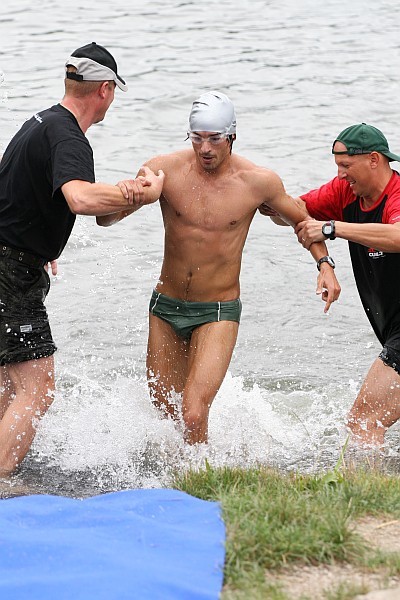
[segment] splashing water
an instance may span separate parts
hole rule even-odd
[[[307,471],[321,466],[332,466],[347,434],[341,426],[350,396],[339,408],[336,396],[327,392],[322,415],[320,394],[311,390],[287,392],[254,384],[249,387],[242,377],[228,373],[210,411],[209,444],[192,447],[184,444],[180,425],[169,419],[162,418],[159,412],[150,402],[145,378],[117,374],[113,380],[104,384],[85,375],[74,375],[70,373],[61,375],[54,403],[40,424],[31,453],[26,460],[20,475],[27,484],[51,493],[61,493],[79,497],[129,487],[159,487],[169,485],[174,472],[204,466],[206,460],[213,466],[230,466],[249,467],[261,464],[287,469],[299,468]]]

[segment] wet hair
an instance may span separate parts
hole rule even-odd
[[[233,134],[229,134],[227,137],[229,143],[230,149],[230,154],[232,154],[232,150],[233,144],[234,141],[236,136]]]

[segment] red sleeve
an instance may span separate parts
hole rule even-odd
[[[391,224],[400,222],[400,178],[396,172],[395,172],[392,178],[392,180],[389,184],[387,190],[388,196],[382,218],[382,222]]]
[[[331,219],[343,221],[343,208],[346,204],[345,199],[345,188],[342,182],[336,177],[319,188],[299,196],[305,201],[307,210],[312,217],[318,220],[331,220]]]

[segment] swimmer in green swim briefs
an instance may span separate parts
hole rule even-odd
[[[163,170],[165,177],[160,203],[165,227],[165,245],[162,271],[150,304],[147,362],[148,381],[153,402],[167,414],[177,419],[183,418],[185,440],[191,444],[207,442],[208,437],[208,419],[210,407],[225,377],[237,338],[240,313],[240,271],[243,248],[251,222],[259,206],[265,202],[293,226],[307,217],[307,213],[288,196],[278,175],[231,152],[236,135],[236,119],[233,105],[229,98],[220,92],[207,92],[194,101],[190,115],[188,135],[192,148],[156,157],[145,163],[155,172]],[[321,294],[326,311],[339,294],[340,288],[331,265],[323,260],[318,274],[317,293]],[[325,243],[319,242],[309,248],[316,262],[327,255]],[[108,225],[128,215],[130,210],[98,219],[99,224]],[[174,392],[182,395],[182,412],[178,411],[173,400]],[[131,181],[123,181],[118,184],[126,194],[130,189]]]

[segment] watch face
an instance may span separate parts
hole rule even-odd
[[[330,236],[332,233],[332,226],[329,222],[328,224],[324,224],[322,227],[322,231],[325,236]]]

